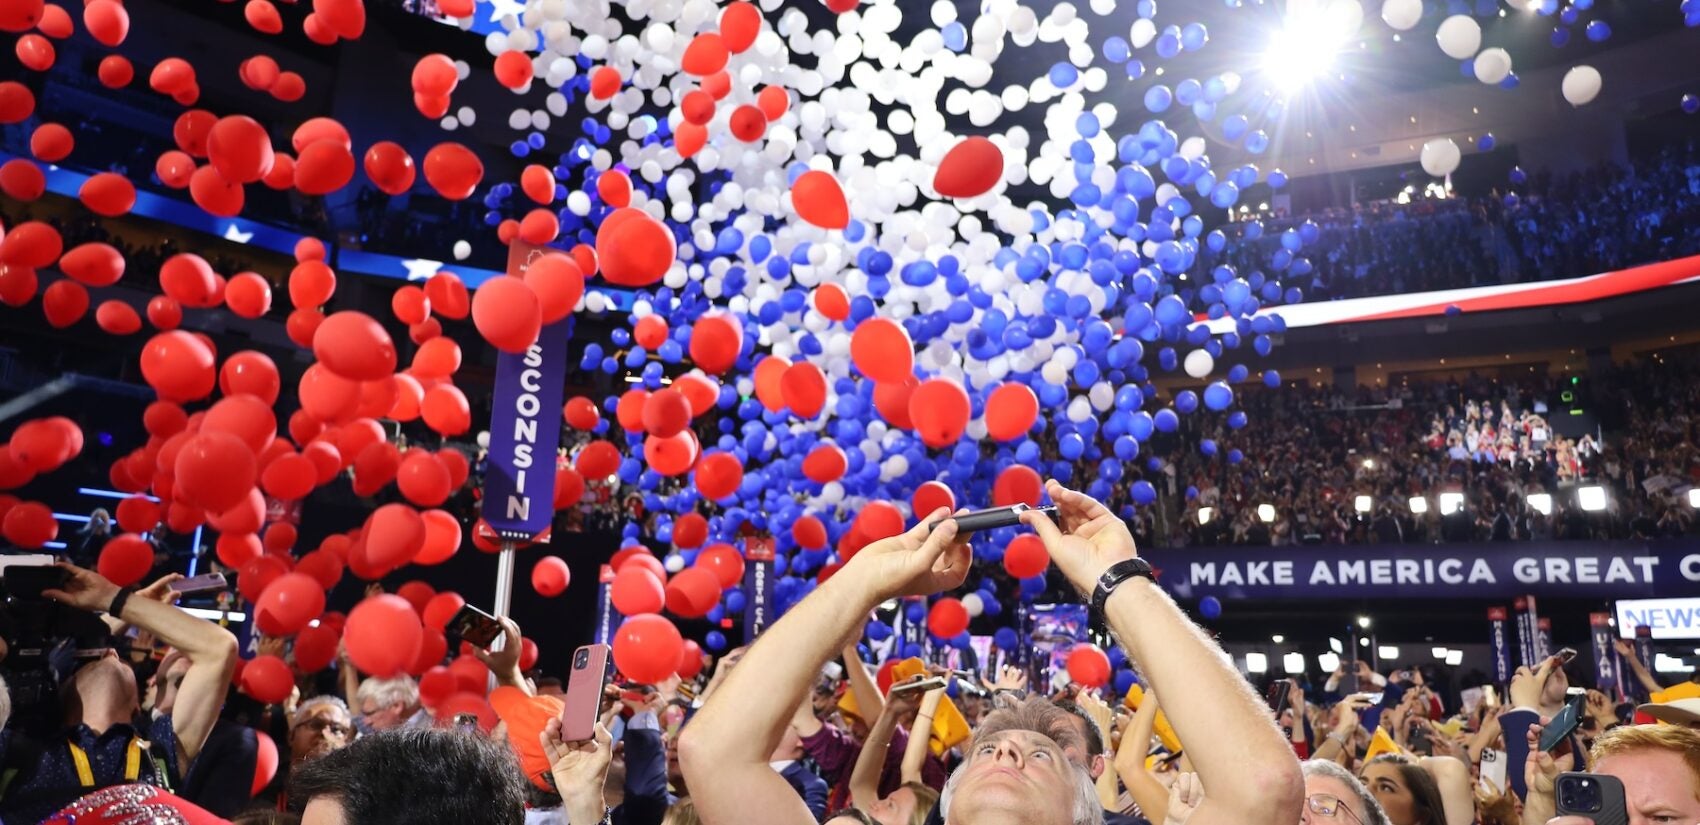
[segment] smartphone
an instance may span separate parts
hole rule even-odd
[[[53,565],[33,566],[12,565],[5,568],[4,579],[6,591],[14,601],[45,602],[42,593],[47,590],[64,588],[69,576],[69,571]]]
[[[959,534],[966,534],[1020,524],[1022,514],[1031,510],[1042,513],[1053,519],[1057,519],[1057,510],[1055,506],[1033,508],[1023,502],[1009,506],[972,512],[953,517],[957,523]],[[932,522],[929,526],[935,529],[943,520]]]
[[[574,653],[561,721],[563,741],[588,741],[594,738],[602,698],[608,679],[609,645],[592,644],[580,647]]]
[[[1559,650],[1555,655],[1560,661],[1560,666],[1567,665],[1578,655],[1576,650],[1572,648],[1567,647]]]
[[[1558,814],[1581,817],[1599,825],[1626,825],[1630,822],[1625,799],[1625,790],[1621,781],[1613,776],[1576,772],[1565,772],[1557,778],[1555,792]]]
[[[228,582],[224,574],[215,572],[182,579],[171,583],[168,588],[175,592],[185,594],[222,590],[228,588]]]
[[[926,691],[946,687],[946,681],[941,677],[932,677],[894,684],[890,688],[890,693],[918,691]]]
[[[1375,692],[1377,693],[1363,694],[1372,707],[1381,705],[1385,697],[1385,692]]]
[[[1551,721],[1543,730],[1539,745],[1540,751],[1550,751],[1566,740],[1579,726],[1585,701],[1586,690],[1580,688],[1572,688],[1567,691],[1567,697],[1563,708],[1552,717]]]
[[[448,628],[462,639],[478,647],[487,648],[503,633],[502,625],[497,618],[470,604],[465,604],[450,620]]]
[[[1481,753],[1480,767],[1478,783],[1489,795],[1496,796],[1504,794],[1508,788],[1506,756],[1504,752],[1490,748],[1484,748]]]
[[[1490,684],[1482,686],[1483,700],[1484,706],[1490,708],[1498,707],[1499,701],[1496,687]]]
[[[1285,678],[1272,682],[1269,686],[1266,697],[1269,706],[1274,713],[1278,715],[1288,708],[1291,685]]]
[[[1412,728],[1409,735],[1410,748],[1413,752],[1423,755],[1430,755],[1432,748],[1429,737],[1430,733],[1427,725],[1419,723]]]

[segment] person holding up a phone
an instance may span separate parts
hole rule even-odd
[[[1541,752],[1528,767],[1529,792],[1524,801],[1523,823],[1551,825],[1656,825],[1700,822],[1700,731],[1671,725],[1618,726],[1597,739],[1591,751],[1592,773],[1569,773],[1576,755],[1566,753],[1556,758]],[[1527,733],[1531,748],[1541,735],[1541,725],[1534,725]]]
[[[1563,711],[1569,683],[1562,666],[1561,656],[1553,655],[1532,672],[1526,667],[1521,667],[1514,673],[1509,692],[1509,709],[1499,717],[1506,747],[1508,784],[1519,797],[1527,797],[1528,789],[1525,766],[1539,748],[1538,740],[1531,746],[1525,733],[1532,727],[1540,725],[1542,719],[1551,719]],[[1582,744],[1571,735],[1555,744],[1554,752],[1580,754],[1583,750]]]

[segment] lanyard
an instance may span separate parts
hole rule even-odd
[[[82,787],[92,789],[96,787],[96,783],[87,753],[80,746],[73,742],[67,742]],[[139,776],[141,761],[141,748],[139,739],[132,737],[127,749],[124,778],[126,782],[136,782]]]

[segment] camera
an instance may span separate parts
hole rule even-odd
[[[587,667],[589,659],[589,651],[581,649],[576,652],[574,657],[573,670],[581,670]]]
[[[1557,795],[1563,808],[1570,811],[1596,813],[1603,809],[1603,799],[1599,783],[1588,776],[1561,776],[1557,784]]]

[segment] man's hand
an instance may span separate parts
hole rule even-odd
[[[1623,639],[1616,639],[1613,644],[1617,653],[1627,661],[1638,661],[1635,645],[1631,641]]]
[[[1114,564],[1136,557],[1137,553],[1133,538],[1125,523],[1101,503],[1082,493],[1067,489],[1054,479],[1047,482],[1046,491],[1057,507],[1060,525],[1043,513],[1031,511],[1022,514],[1021,520],[1036,532],[1043,542],[1052,560],[1079,592],[1090,594],[1105,571]]]
[[[908,532],[871,543],[856,554],[844,570],[857,571],[878,596],[878,601],[910,595],[927,596],[961,587],[972,565],[972,552],[965,536],[958,542],[957,525],[947,509],[941,508],[924,518]],[[942,520],[937,529],[929,529],[929,523]]]
[[[559,719],[550,719],[538,735],[557,790],[572,822],[598,822],[604,814],[603,790],[613,753],[611,737],[604,724],[597,724],[592,741],[564,742],[561,738],[561,724]]]
[[[1605,694],[1597,690],[1589,689],[1586,695],[1586,708],[1587,714],[1595,719],[1602,731],[1608,725],[1614,724],[1618,721],[1613,704]]]
[[[1075,697],[1076,704],[1097,724],[1098,728],[1107,739],[1111,735],[1114,714],[1108,705],[1093,692],[1082,689]]]
[[[283,638],[262,635],[256,645],[256,650],[259,655],[269,655],[284,658],[287,648],[287,641]]]
[[[69,573],[63,588],[43,590],[42,596],[90,612],[102,612],[108,609],[120,590],[117,586],[96,572],[81,568],[68,563],[61,562],[55,565]]]
[[[1169,801],[1165,818],[1165,825],[1185,825],[1195,809],[1204,801],[1204,790],[1196,774],[1192,773],[1182,773],[1177,777],[1175,783],[1170,787]]]
[[[185,578],[180,574],[170,573],[153,582],[146,587],[136,591],[135,597],[148,599],[167,604],[174,604],[179,598],[181,594],[171,589],[170,585]]]
[[[1531,725],[1527,731],[1526,738],[1529,749],[1529,757],[1525,766],[1525,778],[1530,795],[1539,794],[1549,798],[1554,794],[1556,779],[1560,773],[1572,770],[1576,757],[1562,742],[1559,748],[1567,751],[1557,757],[1553,753],[1540,750],[1539,742],[1545,725],[1552,723],[1550,717],[1542,716],[1539,724]]]
[[[1525,666],[1519,667],[1513,677],[1510,687],[1511,706],[1515,708],[1522,707],[1534,709],[1544,715],[1549,716],[1556,712],[1561,704],[1568,681],[1562,670],[1558,669],[1558,657],[1554,656],[1543,661],[1537,670],[1532,672]]]
[[[1346,738],[1352,735],[1360,726],[1359,712],[1369,707],[1370,703],[1367,698],[1359,694],[1346,698],[1334,707],[1334,724],[1332,732]]]
[[[1021,668],[1006,664],[1000,667],[995,681],[992,687],[994,691],[1008,690],[1013,691],[1026,691],[1028,680],[1027,674]]]
[[[519,662],[522,651],[521,631],[514,621],[506,617],[500,617],[499,621],[503,630],[501,650],[493,650],[472,646],[472,654],[487,666],[495,676],[500,684],[515,684],[524,678],[519,666]]]
[[[1288,694],[1289,701],[1297,722],[1301,724],[1305,714],[1306,706],[1305,692],[1297,679],[1287,679],[1290,686]]]

